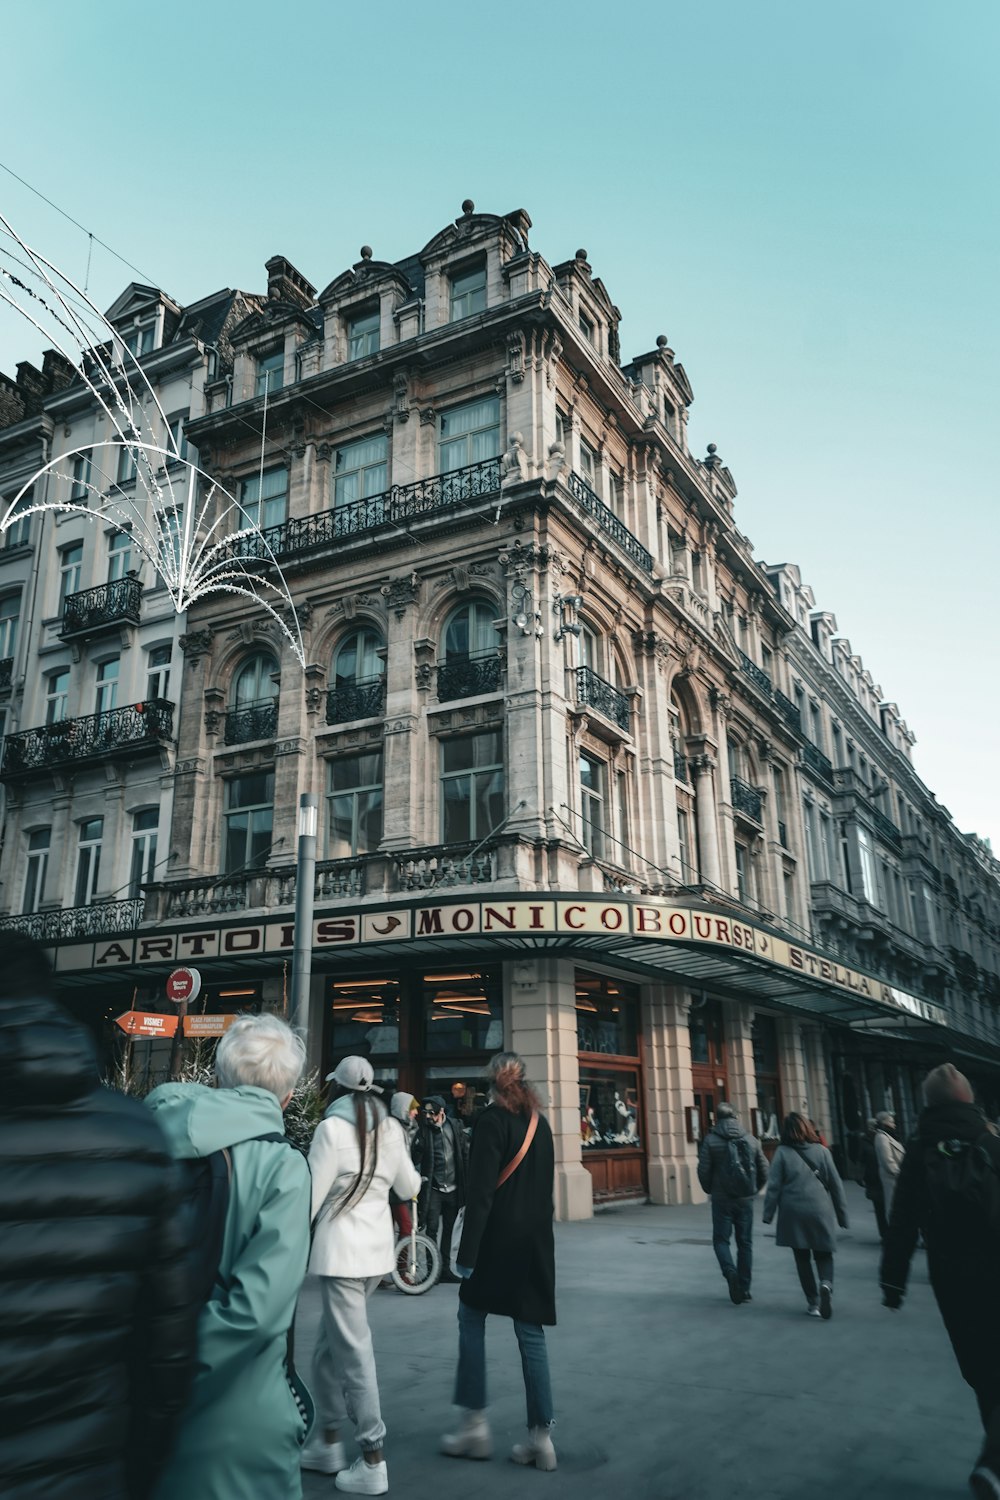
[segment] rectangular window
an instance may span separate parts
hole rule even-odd
[[[596,346],[596,332],[594,322],[589,318],[585,312],[581,310],[578,314],[578,326],[583,336],[592,346]]]
[[[179,570],[183,528],[183,511],[181,507],[173,506],[158,513],[158,519],[162,532],[163,542],[168,552],[172,556],[174,567]],[[158,573],[155,577],[157,585],[160,581]]]
[[[814,805],[809,801],[803,801],[803,811],[806,839],[806,848],[810,882],[816,882],[821,879],[816,818],[816,811]]]
[[[624,478],[618,475],[612,474],[609,477],[609,498],[610,506],[620,518],[624,516],[625,503],[624,498]]]
[[[832,761],[835,768],[843,767],[842,737],[840,727],[836,722],[832,722],[831,727],[832,755]]]
[[[19,621],[20,594],[10,594],[0,602],[0,659],[11,659],[15,654]]]
[[[49,855],[51,830],[47,828],[33,831],[28,837],[26,874],[22,912],[28,914],[37,912],[45,898],[45,888]]]
[[[567,442],[568,424],[567,418],[563,412],[557,408],[556,413],[556,424],[555,429],[556,441],[560,443],[565,447]]]
[[[8,525],[3,538],[3,544],[8,550],[30,545],[31,516],[22,513],[33,503],[33,490],[28,490],[21,498],[15,513],[16,518]],[[5,513],[8,502],[5,498],[0,504]]]
[[[686,810],[678,808],[677,813],[677,824],[682,884],[691,884],[697,882],[697,870],[693,861],[690,831],[690,817]]]
[[[284,467],[277,467],[242,481],[240,501],[244,515],[238,518],[238,530],[251,524],[263,531],[283,523],[287,515],[288,487],[288,470]]]
[[[155,342],[155,323],[147,323],[131,330],[121,335],[125,347],[137,358],[153,350]]]
[[[441,744],[441,823],[443,844],[483,841],[502,822],[504,815],[504,773],[501,731],[490,732],[444,740]]]
[[[616,858],[618,863],[626,863],[625,855],[628,851],[629,835],[628,802],[628,778],[626,772],[617,772],[617,814],[618,824],[617,833]]]
[[[85,907],[92,903],[98,887],[103,833],[103,817],[96,817],[80,824],[75,900],[76,907]]]
[[[113,582],[123,579],[132,566],[131,555],[131,536],[126,533],[113,533],[108,540],[108,581]]]
[[[167,417],[168,439],[165,445],[179,461],[197,460],[196,452],[190,448],[185,433],[185,425],[189,415],[189,410],[185,410]],[[173,458],[167,458],[166,463],[174,462]]]
[[[772,770],[775,812],[778,828],[779,841],[784,848],[789,848],[787,824],[785,781],[784,768],[774,763]]]
[[[283,349],[257,359],[255,396],[272,395],[282,389],[284,369],[284,353]]]
[[[334,506],[339,507],[382,494],[388,489],[388,435],[381,432],[337,448],[333,467]]]
[[[119,446],[118,451],[116,482],[120,485],[129,484],[135,480],[137,470],[136,453],[135,449],[125,446]]]
[[[169,679],[172,649],[168,644],[152,648],[148,653],[147,672],[147,685],[146,696],[147,700],[169,699]]]
[[[157,858],[157,838],[159,811],[156,807],[142,810],[133,814],[133,825],[129,888],[129,897],[136,900],[142,896],[142,886],[154,881]]]
[[[599,466],[596,453],[586,442],[581,439],[579,445],[579,456],[580,476],[594,492],[598,493],[598,470]]]
[[[120,657],[116,656],[97,665],[96,707],[95,712],[101,714],[113,710],[117,705],[117,697],[120,669]]]
[[[500,452],[500,401],[498,396],[491,396],[456,407],[442,414],[440,421],[439,454],[439,471],[445,472],[497,457]]]
[[[605,858],[606,834],[607,767],[603,761],[585,753],[580,755],[579,764],[581,803],[582,842],[590,855],[598,859]]]
[[[793,925],[797,925],[797,907],[795,893],[794,875],[789,871],[783,871],[783,881],[785,897],[785,914],[788,921]]]
[[[486,265],[483,263],[475,267],[456,272],[451,279],[451,320],[455,321],[485,310],[487,304],[486,295]]]
[[[735,846],[735,859],[737,879],[738,895],[740,901],[745,902],[750,901],[751,895],[750,857],[747,849],[738,842]]]
[[[62,549],[60,553],[60,580],[59,609],[61,614],[64,609],[66,598],[80,590],[83,550],[83,543],[76,543]]]
[[[502,986],[496,971],[443,973],[425,974],[422,981],[421,1007],[424,1019],[424,1041],[427,1052],[442,1057],[450,1054],[458,1057],[470,1053],[487,1054],[494,1047],[502,1046],[503,1032]],[[444,1067],[437,1073],[428,1069],[428,1080],[452,1071]]]
[[[88,494],[92,476],[92,449],[86,449],[76,455],[73,464],[73,476],[70,494],[70,499],[77,502],[86,500]]]
[[[328,858],[338,859],[376,852],[381,839],[383,818],[383,753],[380,749],[371,753],[335,759],[330,764],[328,802]]]
[[[819,816],[819,857],[822,880],[830,880],[832,867],[832,830],[831,819],[827,813],[820,811]]]
[[[64,721],[67,716],[68,698],[70,675],[69,669],[64,669],[53,673],[47,678],[46,707],[45,723],[50,724]]]
[[[224,839],[225,847],[225,873],[230,875],[263,867],[270,852],[272,840],[274,787],[274,772],[254,772],[226,782]]]
[[[374,354],[380,350],[380,311],[377,307],[356,313],[348,322],[348,359],[352,361]]]
[[[824,745],[821,710],[819,704],[811,699],[809,706],[810,720],[810,738],[815,746],[822,749]]]
[[[859,826],[857,836],[864,899],[873,906],[879,906],[877,866],[872,842],[867,830]]]

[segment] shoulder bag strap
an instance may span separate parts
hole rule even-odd
[[[538,1112],[533,1110],[523,1143],[514,1157],[503,1169],[496,1184],[498,1189],[510,1178],[520,1165],[531,1145],[537,1128],[538,1120]]]

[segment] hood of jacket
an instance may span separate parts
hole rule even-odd
[[[5,1107],[58,1105],[83,1097],[98,1087],[100,1079],[93,1045],[87,1032],[54,1002],[40,998],[0,1000],[0,1099]]]
[[[725,1141],[739,1139],[746,1133],[735,1117],[728,1116],[714,1123],[709,1133],[715,1135]]]
[[[924,1145],[935,1145],[939,1140],[956,1139],[970,1141],[978,1138],[988,1127],[987,1119],[980,1108],[974,1104],[951,1101],[947,1103],[926,1108],[920,1114],[917,1124],[916,1136]]]
[[[396,1092],[391,1096],[390,1105],[390,1113],[407,1127],[410,1122],[410,1113],[416,1101],[413,1095],[406,1092]]]
[[[202,1158],[216,1151],[265,1134],[284,1133],[283,1115],[278,1098],[268,1091],[251,1085],[228,1089],[215,1089],[196,1083],[167,1083],[155,1088],[145,1100],[168,1139],[173,1156],[179,1159]]]

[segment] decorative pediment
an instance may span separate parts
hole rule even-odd
[[[714,612],[713,621],[713,634],[716,643],[734,666],[740,665],[741,659],[740,650],[725,618],[720,612]]]
[[[333,280],[321,293],[318,300],[324,309],[333,304],[379,294],[387,285],[398,291],[400,301],[404,301],[413,295],[413,287],[399,268],[391,263],[372,260],[370,247],[363,246],[361,260]]]
[[[234,347],[244,346],[258,339],[265,339],[279,333],[290,324],[294,324],[310,335],[315,333],[315,325],[305,310],[297,304],[279,301],[269,301],[258,311],[253,312],[235,327],[229,339]]]
[[[488,241],[500,238],[502,260],[527,248],[527,233],[532,223],[525,210],[516,210],[504,216],[476,213],[472,200],[465,200],[462,217],[447,226],[430,240],[419,253],[419,260],[426,265],[435,260],[447,258],[456,251],[486,246]]]
[[[123,321],[131,321],[138,315],[155,310],[160,303],[179,314],[182,308],[158,288],[132,282],[120,295],[105,314],[107,321],[113,325]]]

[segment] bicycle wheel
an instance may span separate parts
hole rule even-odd
[[[441,1254],[437,1244],[421,1233],[417,1233],[415,1248],[409,1236],[400,1239],[396,1246],[396,1258],[390,1277],[398,1289],[408,1295],[421,1295],[438,1282],[441,1270]]]

